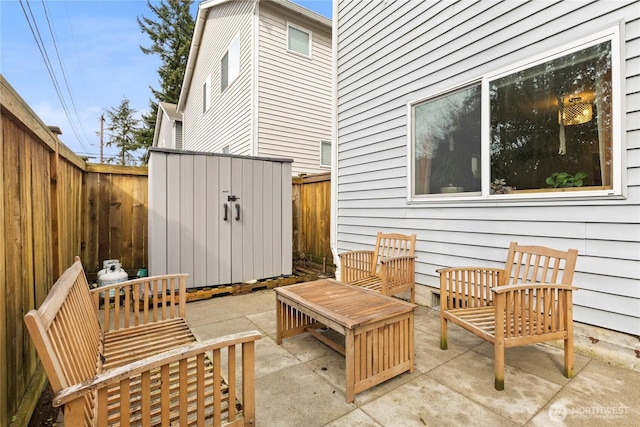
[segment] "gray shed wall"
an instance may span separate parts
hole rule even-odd
[[[149,273],[153,275],[169,273],[189,273],[188,288],[244,282],[292,274],[292,230],[291,161],[166,150],[152,150],[149,155]],[[237,201],[229,200],[229,196],[237,196]],[[227,207],[227,219],[225,220],[225,203]]]

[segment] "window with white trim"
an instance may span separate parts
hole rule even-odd
[[[473,192],[480,191],[480,174],[481,128],[480,123],[481,85],[477,83],[427,100],[411,107],[413,124],[412,135],[413,143],[414,195],[420,195],[446,193]]]
[[[202,86],[203,111],[203,114],[207,112],[211,105],[211,77],[209,74]]]
[[[486,76],[478,82],[408,104],[412,179],[411,197],[418,198],[444,193],[493,197],[500,195],[534,197],[538,196],[593,194],[612,194],[612,190],[620,188],[617,170],[621,162],[621,153],[615,101],[619,96],[619,42],[617,28],[556,51],[526,64]]]
[[[326,167],[330,167],[331,165],[331,141],[323,140],[322,142],[321,140],[320,155],[320,166]]]
[[[287,47],[288,51],[294,52],[303,55],[307,57],[311,57],[311,41],[312,39],[311,32],[303,28],[288,24],[287,27]]]
[[[240,54],[239,35],[236,35],[221,60],[221,92],[223,92],[226,88],[232,84],[239,75],[240,65]]]

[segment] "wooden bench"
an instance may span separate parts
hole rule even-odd
[[[362,250],[346,252],[339,255],[341,270],[341,281],[353,285],[362,287],[380,292],[385,295],[389,296],[409,290],[411,302],[415,304],[415,248],[416,234],[408,235],[378,232],[374,250]]]
[[[575,288],[571,287],[577,256],[577,250],[560,251],[540,246],[524,246],[511,242],[504,269],[479,267],[446,268],[440,270],[440,289],[441,349],[447,350],[447,320],[452,322],[494,345],[495,389],[504,390],[504,348],[564,339],[564,375],[569,378],[574,376],[572,294]]]
[[[138,425],[142,426],[207,424],[220,425],[251,425],[255,424],[254,343],[262,335],[255,331],[230,335],[199,343],[185,320],[186,298],[186,274],[158,276],[127,281],[90,290],[80,261],[78,257],[56,282],[38,310],[28,311],[25,321],[54,393],[53,406],[64,406],[64,424],[70,426],[93,425]],[[241,347],[241,376],[236,363],[236,346]],[[224,377],[221,366],[226,366]]]

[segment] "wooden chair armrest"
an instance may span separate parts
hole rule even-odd
[[[346,252],[339,254],[341,271],[341,280],[347,283],[364,278],[368,277],[375,272],[375,266],[373,266],[374,251],[370,250],[359,250]]]
[[[382,258],[380,261],[381,265],[388,264],[396,263],[406,261],[411,262],[415,262],[416,256],[397,256],[395,257],[390,257]]]
[[[454,272],[477,271],[492,272],[496,272],[503,273],[505,269],[499,268],[493,268],[481,266],[465,266],[463,267],[448,267],[437,269],[436,270],[437,273],[444,274]]]
[[[413,288],[415,285],[415,262],[416,256],[404,256],[388,257],[380,260],[380,273],[382,294],[394,294],[396,290],[400,290],[408,288]]]
[[[491,289],[494,295],[495,317],[495,335],[509,338],[527,336],[547,335],[572,330],[572,291],[578,289],[570,285],[538,283],[528,283],[502,286]]]
[[[440,275],[440,303],[442,311],[457,308],[484,307],[492,304],[494,294],[490,292],[491,288],[496,287],[500,284],[504,273],[504,269],[485,267],[455,267],[438,269],[437,271]]]
[[[383,282],[383,283],[388,281],[405,282],[414,281],[415,275],[415,256],[397,256],[395,257],[388,257],[380,260],[380,276]]]
[[[78,384],[73,385],[59,391],[54,397],[52,405],[57,407],[70,402],[96,390],[114,385],[125,379],[138,376],[144,372],[148,372],[153,369],[199,355],[209,351],[221,349],[241,344],[252,343],[263,336],[257,331],[248,331],[224,336],[201,342],[197,342],[160,353],[101,373],[93,378]]]
[[[340,259],[348,259],[352,258],[359,259],[369,257],[372,259],[374,254],[374,251],[370,250],[357,250],[353,251],[349,251],[339,254]]]
[[[504,294],[504,293],[522,290],[545,289],[553,289],[569,291],[575,291],[579,289],[570,285],[557,284],[537,283],[528,283],[526,284],[521,284],[500,286],[492,288],[491,291],[496,294]]]

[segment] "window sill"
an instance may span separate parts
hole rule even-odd
[[[550,193],[575,192],[579,191],[579,192],[608,190],[612,190],[613,186],[584,186],[582,187],[553,188],[530,189],[520,190],[512,190],[507,194],[529,194],[534,193],[538,194],[543,193]]]

